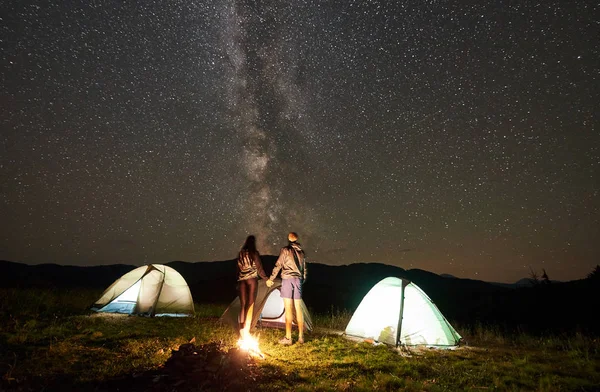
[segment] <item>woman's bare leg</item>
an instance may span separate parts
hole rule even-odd
[[[238,319],[239,321],[239,329],[241,336],[243,332],[245,327],[247,309],[247,286],[246,281],[240,281],[239,284],[240,311]]]
[[[247,279],[247,288],[246,312],[244,330],[245,336],[248,336],[250,332],[250,328],[252,324],[253,319],[253,315],[254,305],[256,297],[257,291],[257,279]]]

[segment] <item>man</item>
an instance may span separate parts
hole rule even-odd
[[[281,296],[284,300],[285,312],[286,334],[278,343],[285,345],[292,345],[292,333],[293,311],[295,307],[298,329],[298,343],[303,345],[304,341],[303,335],[304,329],[304,322],[302,308],[302,286],[306,278],[307,271],[306,266],[305,255],[298,241],[298,235],[291,231],[288,235],[289,244],[285,247],[281,248],[279,256],[271,275],[266,283],[268,287],[271,287],[280,270],[282,279]]]

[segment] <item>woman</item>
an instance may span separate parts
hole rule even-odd
[[[240,331],[240,335],[243,339],[248,336],[252,324],[254,303],[256,298],[258,281],[258,276],[266,280],[267,277],[263,269],[259,253],[256,247],[256,240],[254,235],[249,235],[239,253],[237,264],[238,274],[238,286],[240,302],[240,313],[239,317]]]

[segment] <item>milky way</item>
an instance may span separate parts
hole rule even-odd
[[[598,5],[592,1],[525,3],[502,2],[465,4],[443,1],[255,1],[73,2],[46,4],[26,0],[2,5],[0,29],[0,218],[0,259],[30,263],[51,262],[79,265],[232,259],[248,234],[257,234],[262,254],[276,253],[290,230],[297,231],[311,261],[335,265],[357,262],[379,262],[482,280],[513,281],[544,269],[552,280],[583,279],[600,260],[600,134],[599,130],[600,72]]]

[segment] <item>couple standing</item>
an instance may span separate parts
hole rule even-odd
[[[281,295],[284,301],[285,313],[286,335],[278,343],[285,345],[292,345],[292,330],[293,312],[295,307],[298,326],[298,343],[304,343],[304,320],[301,306],[302,302],[302,286],[306,278],[306,267],[305,254],[298,242],[298,235],[292,231],[288,235],[288,245],[282,248],[276,263],[269,279],[265,274],[256,245],[256,238],[252,235],[248,236],[239,254],[237,263],[238,271],[238,288],[241,308],[239,318],[241,338],[248,336],[252,322],[259,276],[266,281],[267,287],[272,287],[275,279],[280,271],[282,280]]]

